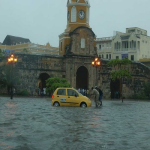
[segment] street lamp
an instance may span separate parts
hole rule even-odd
[[[95,57],[95,60],[91,62],[91,65],[94,67],[96,67],[96,77],[95,86],[97,83],[97,68],[101,65],[101,61],[100,61],[99,57]]]
[[[10,95],[11,97],[9,98],[13,99],[13,80],[12,82],[13,78],[13,65],[19,60],[13,55],[15,54],[11,54],[11,56],[9,57],[7,62],[9,62],[7,63],[12,65],[11,71],[12,69],[12,76],[10,71],[11,81],[11,86],[10,89],[11,87],[10,91]]]

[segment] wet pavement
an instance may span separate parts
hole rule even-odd
[[[15,98],[12,100],[9,98],[0,97],[0,150],[150,150],[150,102],[145,102],[125,101],[122,104],[121,101],[103,101],[103,106],[99,110],[93,106],[89,108],[67,107],[52,107],[50,98]]]

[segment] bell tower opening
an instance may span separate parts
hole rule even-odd
[[[77,89],[80,88],[84,89],[88,89],[89,80],[89,76],[87,68],[83,66],[82,66],[78,68],[76,75],[76,87]]]

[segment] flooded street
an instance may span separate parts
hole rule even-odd
[[[145,102],[125,101],[122,104],[121,101],[103,101],[103,108],[97,109],[93,106],[89,108],[67,107],[51,107],[51,100],[47,98],[15,98],[11,101],[10,98],[4,98],[0,97],[0,150],[150,150],[150,102]]]

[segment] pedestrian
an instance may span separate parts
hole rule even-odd
[[[99,93],[99,100],[102,106],[102,103],[103,93],[101,89],[96,86],[95,87],[96,89]]]
[[[84,95],[87,96],[87,90],[85,88],[84,93]]]
[[[95,99],[94,99],[96,107],[99,107],[100,105],[99,97],[99,93],[96,89],[92,87],[92,91],[91,95],[94,95],[95,97]]]
[[[43,88],[43,94],[46,95],[46,88]]]
[[[78,90],[79,94],[80,92],[80,87]]]
[[[89,97],[89,89],[87,89],[87,97]]]
[[[10,98],[13,99],[13,88],[11,86],[10,93]]]
[[[13,88],[13,94],[17,93],[16,92],[15,88]]]
[[[82,89],[83,97],[84,95],[84,89]]]

